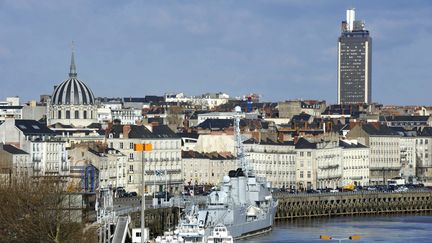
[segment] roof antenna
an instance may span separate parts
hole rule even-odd
[[[76,78],[77,76],[75,61],[74,55],[75,51],[75,48],[74,41],[72,41],[71,46],[71,52],[72,50],[71,59],[70,70],[69,77],[72,78]]]

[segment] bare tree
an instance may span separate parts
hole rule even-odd
[[[71,209],[70,201],[70,195],[65,190],[64,183],[59,180],[34,180],[27,178],[10,182],[0,181],[0,242],[89,242],[89,237],[94,234],[84,233],[84,225],[75,215]]]

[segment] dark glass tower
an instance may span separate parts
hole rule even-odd
[[[371,72],[372,50],[372,39],[370,36],[369,31],[365,29],[365,25],[363,21],[355,20],[355,13],[354,9],[349,9],[347,12],[347,20],[342,22],[341,31],[341,35],[338,42],[338,104],[350,104],[371,103]]]

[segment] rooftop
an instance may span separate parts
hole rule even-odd
[[[387,126],[375,123],[375,124],[368,123],[362,125],[362,129],[368,134],[374,136],[395,136],[399,134]]]
[[[295,148],[298,149],[315,149],[317,148],[317,144],[316,143],[312,143],[307,140],[308,139],[303,138],[299,138],[297,142],[295,144]]]
[[[7,144],[3,144],[0,148],[2,147],[4,151],[5,151],[11,154],[28,154],[28,153],[12,145]]]
[[[141,126],[137,125],[113,125],[109,133],[112,133],[114,138],[120,138],[120,134],[123,134],[123,130],[124,126],[130,126],[130,131],[128,134],[128,138],[134,139],[135,138],[147,139],[170,138],[179,138],[176,133],[173,132],[168,126],[164,125],[153,126],[151,131],[146,127],[142,125]]]
[[[15,120],[15,126],[20,130],[26,135],[54,135],[55,133],[45,125],[38,122],[39,121],[33,120]]]

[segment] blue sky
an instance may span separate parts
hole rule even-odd
[[[189,95],[220,91],[236,96],[252,92],[261,94],[263,100],[272,101],[300,98],[307,99],[324,99],[331,103],[336,101],[336,84],[337,39],[340,33],[340,22],[345,19],[345,9],[356,7],[356,17],[365,21],[373,39],[373,100],[385,104],[416,104],[431,105],[432,75],[430,70],[432,66],[432,1],[427,0],[351,1],[284,0],[156,1],[110,1],[0,0],[0,100],[4,100],[6,96],[18,95],[24,100],[38,99],[40,94],[52,94],[53,86],[68,78],[71,40],[75,41],[78,78],[86,82],[97,96],[128,96],[161,95],[166,92],[183,92]]]

